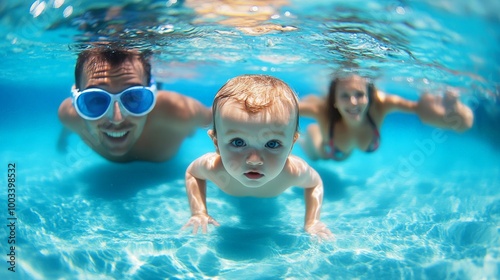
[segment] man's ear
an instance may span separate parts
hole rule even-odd
[[[207,133],[212,140],[216,149],[216,153],[219,154],[219,151],[217,138],[213,130],[211,128]]]

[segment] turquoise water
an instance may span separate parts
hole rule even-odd
[[[224,16],[205,17],[195,13],[187,0],[168,6],[166,1],[127,1],[125,29],[117,30],[111,25],[121,21],[99,22],[100,12],[83,14],[118,2],[47,1],[42,12],[29,11],[33,1],[0,4],[2,70],[0,74],[3,101],[0,106],[1,185],[0,216],[5,226],[15,220],[14,236],[8,226],[0,227],[0,275],[7,279],[331,279],[500,279],[500,214],[499,109],[499,23],[498,4],[493,1],[442,1],[438,3],[402,1],[313,1],[306,3],[292,2],[276,9],[273,18],[261,22],[297,28],[291,31],[277,31],[259,35],[249,35],[237,28],[216,22]],[[439,93],[447,84],[459,88],[464,102],[471,106],[477,118],[473,128],[462,135],[422,125],[414,115],[390,114],[381,130],[382,143],[375,154],[356,152],[345,162],[309,162],[321,175],[325,184],[322,218],[336,236],[335,242],[314,243],[303,231],[304,205],[302,191],[293,189],[274,199],[231,198],[208,184],[208,209],[222,225],[206,235],[195,236],[179,231],[190,215],[184,188],[184,171],[189,163],[202,154],[214,150],[210,140],[202,128],[185,141],[176,157],[165,163],[112,164],[93,153],[75,134],[70,137],[67,152],[57,151],[57,140],[61,127],[56,114],[59,103],[69,95],[76,52],[89,41],[121,39],[139,48],[151,47],[154,52],[154,73],[163,86],[196,98],[209,107],[217,89],[229,78],[241,73],[262,73],[274,75],[286,81],[302,96],[311,93],[324,94],[330,72],[351,71],[372,77],[381,89],[415,100],[423,89]],[[8,213],[8,166],[15,163],[16,209],[13,217]],[[10,240],[15,239],[15,272],[9,271]],[[300,146],[295,146],[293,154],[305,156]],[[95,24],[82,31],[81,21]],[[64,13],[71,5],[73,12],[65,19]],[[311,120],[301,119],[301,131]]]

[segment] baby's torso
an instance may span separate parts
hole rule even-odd
[[[233,196],[250,197],[274,197],[279,195],[283,192],[290,187],[290,185],[286,185],[281,182],[276,178],[259,187],[248,187],[244,185],[240,182],[231,176],[226,172],[225,174],[228,176],[226,180],[214,180],[214,183],[223,191],[228,194]],[[221,176],[221,174],[218,175]]]
[[[210,172],[211,174],[209,180],[219,187],[222,191],[232,196],[249,197],[274,197],[279,195],[293,185],[293,178],[287,172],[283,171],[276,177],[263,185],[256,187],[252,186],[253,184],[249,184],[249,186],[244,185],[243,183],[236,179],[227,172],[220,160],[217,160],[215,166]]]

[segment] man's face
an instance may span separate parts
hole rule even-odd
[[[113,156],[120,156],[124,155],[131,150],[133,146],[140,137],[147,119],[147,115],[139,117],[130,116],[116,100],[111,106],[110,110],[101,118],[93,121],[85,120],[87,129],[96,144]],[[83,69],[81,84],[79,86],[80,91],[90,88],[97,88],[105,90],[112,94],[117,94],[130,87],[139,85],[146,86],[148,85],[143,67],[138,58],[134,57],[115,67],[111,67],[108,63],[104,62],[91,67],[87,63]]]

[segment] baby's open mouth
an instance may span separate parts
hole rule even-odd
[[[265,174],[258,173],[260,172],[251,171],[249,172],[244,173],[245,176],[250,179],[259,179],[265,176],[263,175]]]

